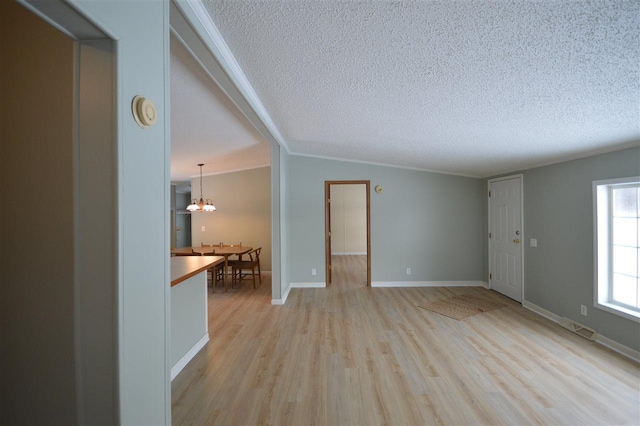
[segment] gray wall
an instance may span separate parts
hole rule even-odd
[[[565,316],[595,329],[603,335],[636,350],[640,350],[640,324],[593,307],[594,295],[593,212],[592,181],[640,175],[640,147],[615,152],[528,170],[524,171],[524,236],[525,300],[561,316]],[[580,316],[580,304],[588,306],[588,317]],[[530,247],[529,238],[538,239],[538,248]]]
[[[205,271],[189,278],[171,287],[171,364],[172,368],[208,333],[207,284],[207,272]]]
[[[483,221],[487,218],[483,211],[484,182],[478,179],[350,162],[291,156],[289,160],[288,192],[289,254],[289,283],[325,282],[324,265],[325,260],[324,221],[324,181],[329,180],[371,180],[372,281],[484,281],[482,259],[486,244],[483,233]],[[373,189],[377,185],[382,185],[385,191],[378,195]],[[318,276],[311,276],[311,268],[317,269]],[[408,267],[413,269],[410,276],[405,273]]]
[[[383,185],[384,193],[371,193],[372,247],[372,281],[425,281],[488,280],[487,219],[487,181],[418,171],[296,156],[289,156],[288,161],[288,261],[289,283],[324,282],[324,180],[371,180],[371,187]],[[566,316],[595,329],[601,334],[635,350],[640,350],[640,328],[637,323],[593,307],[593,238],[592,181],[640,175],[640,147],[522,171],[524,182],[525,300],[561,316]],[[587,318],[579,314],[581,303],[589,307]],[[538,248],[531,248],[528,243],[530,238],[538,238]],[[412,276],[406,276],[406,267],[412,267]],[[311,268],[317,268],[318,276],[311,276]],[[389,247],[404,247],[395,251]]]
[[[0,364],[0,424],[71,424],[76,422],[76,395],[74,337],[74,215],[72,151],[73,145],[73,126],[74,45],[71,40],[14,2],[0,2],[0,141],[0,198],[2,202],[0,226],[0,301],[0,350],[2,357]],[[35,207],[41,203],[45,208]]]

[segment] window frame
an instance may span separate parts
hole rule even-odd
[[[623,178],[593,181],[593,225],[594,247],[594,307],[640,323],[640,309],[632,309],[627,305],[620,304],[612,301],[613,281],[613,240],[612,236],[613,230],[613,188],[636,186],[640,185],[640,176]]]

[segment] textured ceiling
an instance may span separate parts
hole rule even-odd
[[[190,177],[199,176],[198,163],[204,163],[203,174],[211,174],[264,166],[270,164],[270,148],[253,126],[238,110],[179,41],[172,35],[171,44],[170,70],[171,74],[171,181],[190,181]]]
[[[626,146],[640,142],[640,1],[564,1],[309,1],[203,0],[206,9],[293,153],[348,159],[475,176],[487,176]],[[177,101],[172,87],[172,104]]]

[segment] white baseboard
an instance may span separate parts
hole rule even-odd
[[[291,289],[294,288],[326,288],[326,282],[307,282],[305,283],[290,283],[285,292],[285,293],[281,299],[272,299],[271,304],[274,305],[284,305]]]
[[[640,363],[640,352],[619,343],[600,334],[597,333],[596,342],[616,352],[639,363]]]
[[[209,340],[209,336],[208,331],[171,369],[171,380],[173,380],[182,370],[189,362],[204,346]]]
[[[612,350],[630,359],[640,363],[640,352],[619,343],[598,333],[595,342]],[[559,316],[543,308],[525,300],[523,303],[523,307],[554,322],[559,324],[562,318]]]
[[[479,286],[488,288],[488,284],[482,281],[409,281],[387,282],[378,281],[370,283],[372,287],[384,287],[389,288],[396,287],[394,288],[411,287],[477,287]]]
[[[332,252],[331,255],[367,255],[367,252]]]
[[[522,304],[523,307],[532,311],[554,322],[559,324],[561,320],[561,317],[547,310],[532,303],[528,301],[524,300]]]
[[[289,285],[293,288],[325,288],[327,283],[323,282],[305,282],[303,283],[292,283]]]
[[[372,282],[372,287],[394,287],[398,288],[405,287],[477,287],[479,286],[489,288],[488,283],[481,281],[407,281],[405,282]],[[306,282],[304,283],[290,283],[281,299],[272,299],[271,304],[274,305],[284,305],[289,293],[292,288],[326,288],[326,282]]]
[[[281,299],[272,299],[271,304],[274,305],[284,305],[291,289],[292,288],[290,284],[285,291],[285,292]]]

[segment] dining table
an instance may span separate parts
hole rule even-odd
[[[209,246],[199,246],[176,248],[171,249],[171,255],[180,256],[200,256],[213,254],[224,257],[224,277],[225,293],[228,289],[228,259],[230,256],[237,255],[240,261],[243,255],[251,251],[253,247],[237,245],[213,245]]]

